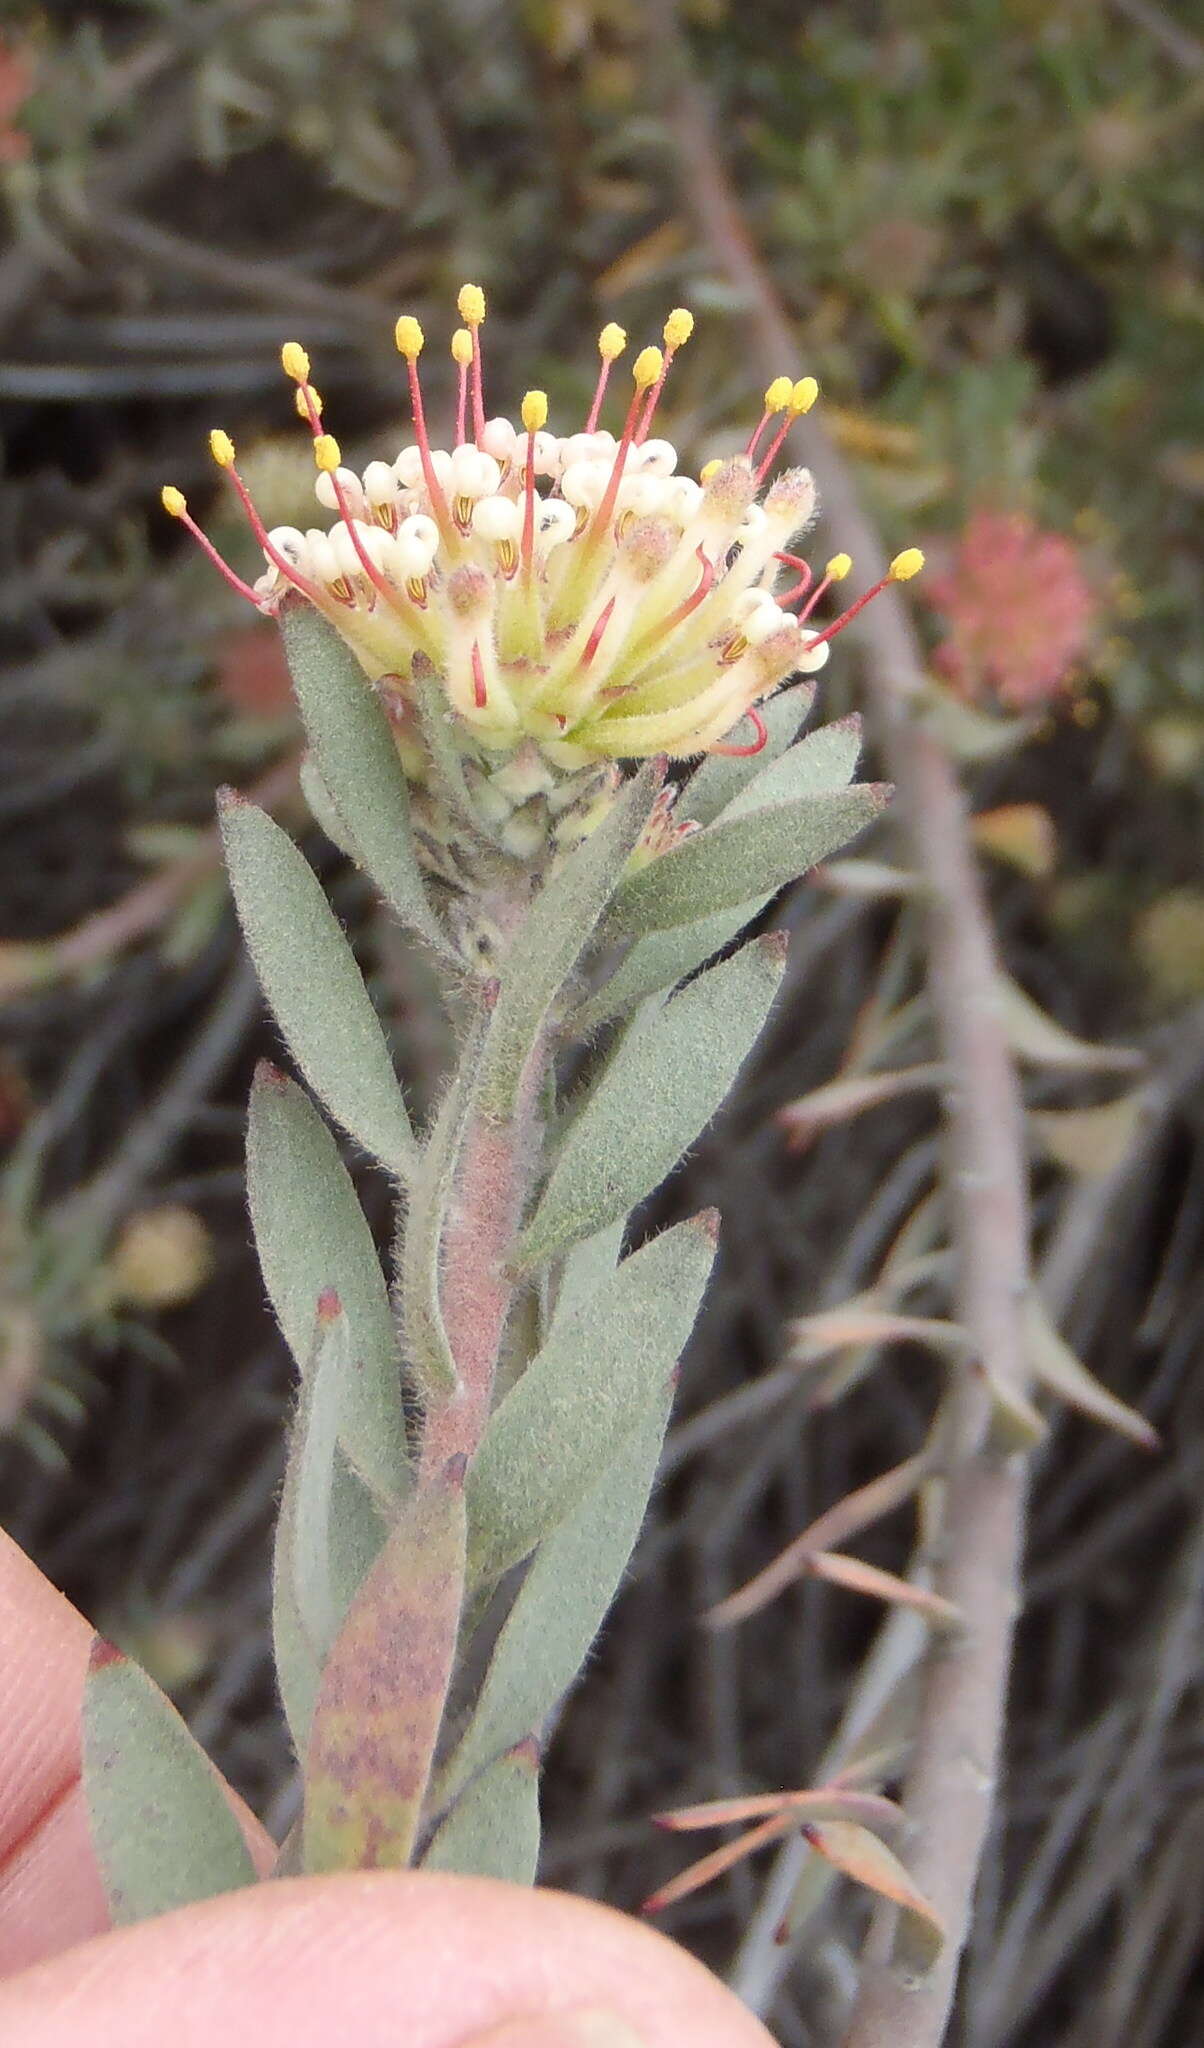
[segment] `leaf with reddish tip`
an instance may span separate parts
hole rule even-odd
[[[401,1401],[401,1360],[384,1274],[353,1183],[331,1132],[301,1087],[265,1062],[257,1070],[250,1097],[247,1138],[247,1187],[254,1236],[264,1281],[286,1340],[303,1378],[312,1357],[317,1289],[326,1284],[336,1288],[348,1321],[348,1357],[338,1391],[338,1434],[350,1462],[381,1503],[394,1506],[409,1484],[409,1459]]]
[[[836,1821],[806,1822],[802,1832],[812,1848],[845,1876],[901,1908],[899,1937],[916,1967],[923,1972],[931,1968],[945,1942],[945,1930],[936,1912],[914,1883],[899,1858],[875,1835],[857,1823]]]
[[[246,1842],[216,1771],[178,1713],[142,1668],[99,1637],[94,1641],[83,1696],[82,1781],[88,1824],[110,1914],[119,1927],[253,1883],[257,1877]]]
[[[1107,1389],[1083,1365],[1057,1331],[1037,1294],[1031,1294],[1026,1307],[1026,1335],[1030,1365],[1039,1383],[1072,1406],[1148,1451],[1156,1450],[1161,1442],[1158,1433],[1148,1421]]]
[[[456,1457],[428,1487],[412,1495],[353,1602],[323,1668],[306,1753],[303,1821],[304,1865],[308,1872],[405,1867],[411,1858],[450,1680],[463,1595],[465,1541],[464,1460]]]
[[[753,940],[730,959],[707,971],[667,1003],[650,1003],[633,1018],[586,1101],[568,1127],[541,1200],[517,1250],[516,1262],[527,1270],[626,1213],[657,1186],[720,1108],[764,1025],[784,972],[786,940],[781,933]]]
[[[904,1817],[897,1804],[883,1795],[834,1785],[798,1791],[722,1798],[652,1816],[655,1825],[669,1832],[691,1832],[711,1827],[735,1825],[790,1813],[798,1820],[854,1819],[877,1830],[898,1828]]]
[[[494,1761],[471,1782],[438,1827],[420,1861],[421,1869],[493,1878],[514,1884],[534,1884],[540,1846],[539,1783],[540,1760],[537,1745],[528,1739]]]
[[[722,910],[752,903],[798,878],[861,831],[884,808],[890,793],[886,785],[858,784],[848,788],[770,805],[720,820],[702,832],[687,837],[624,881],[613,903],[608,922],[613,936],[635,935],[689,923]]]
[[[707,1627],[723,1628],[749,1617],[809,1570],[816,1552],[833,1542],[843,1540],[887,1516],[914,1495],[933,1467],[933,1455],[927,1450],[917,1454],[851,1492],[821,1514],[753,1579],[713,1607],[704,1617]]]
[[[794,1831],[799,1823],[792,1813],[778,1813],[749,1830],[735,1841],[728,1843],[700,1858],[643,1901],[639,1911],[645,1916],[655,1915],[714,1881],[750,1854]]]

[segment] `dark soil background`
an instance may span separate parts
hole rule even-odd
[[[486,285],[493,403],[545,385],[558,418],[586,405],[598,325],[617,317],[643,340],[678,302],[700,316],[666,398],[666,427],[694,465],[756,414],[728,285],[678,209],[655,32],[634,0],[450,0],[436,9],[370,0],[168,0],[27,8],[9,2],[0,37],[0,625],[0,1000],[0,1517],[89,1618],[140,1655],[271,1828],[287,1827],[296,1795],[267,1653],[267,1563],[290,1371],[260,1295],[242,1202],[241,1112],[254,1059],[273,1050],[212,850],[213,788],[254,785],[304,841],[353,934],[417,1100],[430,1099],[444,1052],[419,967],[306,813],[295,787],[296,733],[277,649],[159,511],[159,485],[174,480],[244,572],[255,552],[216,495],[204,437],[219,422],[235,434],[269,523],[306,513],[311,467],[277,364],[281,339],[303,338],[348,460],[395,452],[403,428],[393,317],[411,308],[441,337],[463,278]],[[1048,578],[1022,576],[985,622],[992,658],[962,686],[958,727],[1009,973],[1068,1032],[1140,1051],[1141,1069],[1027,1044],[1037,1240],[1044,1298],[1091,1371],[1161,1431],[1156,1455],[1060,1413],[1038,1457],[1007,1769],[958,2021],[964,2048],[1170,2048],[1202,2037],[1204,1416],[1204,890],[1199,863],[1204,726],[1201,608],[1204,23],[1154,0],[987,0],[744,7],[703,0],[681,12],[694,62],[718,100],[735,183],[824,391],[829,421],[892,548],[920,539],[954,576],[955,598],[922,614],[938,666],[965,627],[966,531],[985,510],[1060,537],[1091,614],[1082,646],[1042,685],[1019,743],[1000,749],[1018,640],[1048,637]],[[839,1496],[919,1446],[938,1369],[918,1348],[784,1372],[787,1320],[858,1294],[940,1180],[932,1103],[909,1095],[792,1153],[773,1114],[897,1028],[892,1054],[925,1057],[917,937],[906,913],[812,883],[774,913],[794,933],[789,1002],[734,1104],[647,1220],[717,1201],[725,1217],[721,1274],[689,1360],[665,1478],[626,1590],[548,1754],[546,1880],[632,1908],[687,1859],[647,1824],[658,1806],[813,1781],[880,1620],[871,1603],[808,1581],[738,1631],[705,1633],[697,1619]],[[761,1863],[688,1900],[666,1924],[770,2011],[784,2044],[834,2042],[863,1919],[841,1892],[780,1952]],[[857,653],[844,642],[824,675],[822,716],[857,703]],[[861,1554],[900,1570],[914,1533],[905,1514],[869,1532]],[[450,388],[433,345],[429,409],[440,416]],[[364,1204],[386,1226],[386,1190],[362,1176]],[[902,859],[889,817],[867,855]]]

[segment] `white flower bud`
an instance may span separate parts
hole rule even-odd
[[[480,437],[480,447],[503,466],[513,458],[517,432],[512,422],[503,416],[496,416],[486,422]]]
[[[455,449],[450,456],[450,493],[454,499],[464,499],[475,502],[496,492],[501,478],[500,464],[491,456],[468,443]]]
[[[641,473],[667,477],[675,472],[678,458],[676,448],[666,440],[650,439],[631,450],[628,460],[629,466],[634,465]]]
[[[343,487],[344,496],[354,512],[358,515],[364,508],[364,494],[359,476],[350,468],[340,467],[337,472],[338,484]],[[327,510],[339,510],[334,479],[328,471],[318,471],[314,482],[315,498]]]
[[[363,473],[363,490],[368,504],[374,508],[395,504],[397,496],[397,480],[392,466],[380,460],[373,460],[367,464]]]
[[[438,528],[433,520],[422,514],[414,514],[401,522],[394,542],[393,559],[402,577],[407,580],[425,577],[431,568],[438,546]]]
[[[473,532],[488,543],[517,542],[521,535],[524,514],[522,506],[516,501],[499,495],[481,497],[474,507],[472,518]]]
[[[829,657],[831,643],[825,640],[815,645],[815,636],[804,631],[800,635],[800,648],[796,665],[802,674],[814,674],[824,667]]]
[[[702,487],[691,478],[674,476],[666,481],[661,510],[663,515],[672,518],[682,529],[695,517],[702,503],[704,493]]]
[[[541,551],[546,554],[556,547],[572,538],[576,528],[576,515],[571,505],[562,499],[550,499],[536,507],[536,530]]]
[[[304,572],[309,564],[309,551],[306,537],[300,530],[290,526],[281,526],[270,530],[268,537],[276,551],[294,567]]]
[[[605,492],[610,474],[610,465],[603,461],[589,460],[574,463],[566,469],[561,481],[561,492],[566,502],[575,507],[593,510],[599,505]]]

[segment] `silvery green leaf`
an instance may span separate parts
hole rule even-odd
[[[625,787],[604,819],[563,861],[539,895],[505,957],[500,990],[482,1055],[481,1105],[486,1115],[505,1116],[511,1112],[520,1076],[550,1008],[592,938],[598,922],[619,883],[628,858],[638,842],[663,779],[663,767],[647,762],[638,775]]]
[[[82,1726],[82,1780],[89,1830],[113,1923],[122,1926],[255,1882],[256,1874],[246,1843],[216,1771],[172,1705],[137,1664],[96,1637],[84,1687]]]
[[[408,1454],[401,1404],[401,1363],[388,1292],[376,1249],[351,1179],[331,1133],[301,1088],[264,1062],[257,1071],[250,1098],[247,1146],[248,1195],[255,1241],[265,1285],[299,1372],[304,1373],[312,1351],[318,1295],[327,1287],[336,1290],[346,1319],[351,1355],[339,1394],[338,1432],[350,1462],[381,1501],[396,1502],[408,1484]]]
[[[684,815],[706,824],[718,816],[726,821],[773,802],[795,800],[849,784],[860,747],[860,721],[854,716],[822,727],[783,751],[785,738],[801,713],[798,709],[771,725],[771,714],[797,693],[789,690],[765,708],[770,740],[755,764],[711,756],[683,791],[678,807]],[[694,921],[651,932],[636,941],[612,975],[574,1014],[573,1027],[582,1034],[660,991],[672,987],[729,944],[763,909],[775,892],[771,890],[759,897]],[[750,771],[740,778],[730,777],[724,772],[735,765]],[[697,785],[703,801],[693,801]]]
[[[597,1289],[615,1270],[622,1247],[626,1218],[620,1217],[600,1231],[576,1244],[563,1261],[557,1284],[554,1303],[545,1338],[550,1335],[560,1321],[574,1310],[582,1300]]]
[[[574,1033],[584,1036],[611,1018],[623,1014],[651,996],[671,988],[729,944],[771,899],[767,897],[693,922],[651,932],[633,944],[617,968],[571,1018]]]
[[[625,879],[612,904],[608,924],[612,936],[643,933],[689,923],[722,910],[752,904],[800,876],[863,829],[883,808],[890,793],[886,785],[858,784],[850,788],[766,806],[719,822],[678,842],[665,853]]]
[[[757,755],[741,757],[712,753],[706,756],[684,787],[677,806],[680,815],[704,826],[713,822],[740,791],[753,781],[788,747],[811,708],[815,694],[815,682],[806,679],[786,689],[758,707],[766,728],[766,744]]]
[[[709,1213],[675,1226],[631,1256],[563,1318],[491,1418],[468,1476],[470,1581],[491,1581],[528,1554],[577,1507],[621,1442],[666,1392],[698,1311],[715,1254],[714,1218]]]
[[[647,1510],[671,1404],[671,1390],[661,1388],[577,1506],[540,1545],[495,1646],[471,1720],[439,1783],[439,1795],[449,1797],[491,1760],[542,1727],[575,1678],[616,1593]]]
[[[499,1757],[467,1787],[435,1832],[420,1862],[424,1870],[494,1878],[517,1885],[534,1884],[540,1846],[539,1759],[533,1743],[525,1742],[508,1755]]]
[[[846,787],[851,781],[862,746],[862,723],[857,713],[820,727],[796,742],[746,783],[719,814],[723,822],[776,803],[791,802]]]
[[[346,823],[340,816],[312,753],[307,753],[302,760],[299,776],[302,791],[314,819],[331,843],[358,867],[364,865]]]
[[[282,609],[281,629],[302,719],[337,818],[343,821],[359,858],[397,915],[417,933],[447,951],[447,942],[431,907],[410,834],[408,785],[388,721],[361,668],[341,636],[309,604],[289,604]]]
[[[754,941],[701,976],[668,1002],[646,1004],[627,1028],[588,1099],[568,1127],[542,1197],[517,1249],[517,1262],[525,1271],[627,1212],[663,1180],[720,1107],[763,1026],[785,968],[786,936],[772,934]]]
[[[315,1641],[302,1622],[292,1574],[284,1568],[293,1546],[283,1503],[278,1521],[272,1616],[273,1646],[279,1689],[294,1747],[299,1755],[304,1754],[328,1641]],[[383,1546],[387,1531],[374,1502],[340,1451],[335,1450],[330,1475],[328,1582],[330,1607],[335,1633]]]
[[[284,1036],[311,1085],[338,1122],[372,1155],[404,1179],[416,1158],[415,1140],[384,1036],[349,945],[309,864],[285,832],[257,807],[227,792],[221,803],[221,825],[227,865],[244,934],[266,996]]]
[[[414,1176],[402,1237],[399,1261],[399,1294],[407,1363],[421,1398],[452,1391],[457,1383],[457,1370],[444,1323],[441,1300],[443,1238],[469,1125],[475,1113],[480,1074],[481,1043],[488,1026],[488,1011],[480,1008]]]

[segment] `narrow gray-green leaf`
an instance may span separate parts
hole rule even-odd
[[[475,1111],[482,1042],[488,1023],[488,1011],[480,1008],[415,1174],[403,1232],[399,1264],[400,1305],[408,1365],[417,1390],[423,1399],[455,1389],[458,1373],[443,1319],[441,1297],[443,1235],[452,1201],[468,1128]]]
[[[402,1178],[408,1177],[417,1154],[414,1137],[382,1030],[349,945],[314,873],[289,836],[258,808],[226,791],[221,801],[221,824],[227,864],[243,930],[262,985],[283,1034],[311,1085],[339,1123],[369,1152]]]
[[[537,898],[506,956],[500,992],[484,1047],[481,1103],[486,1114],[504,1116],[512,1109],[519,1078],[550,1008],[591,939],[602,914],[618,885],[628,858],[638,842],[664,776],[659,763],[647,763],[616,800],[609,814],[566,858]]]
[[[860,784],[790,802],[777,803],[723,820],[684,839],[659,858],[625,879],[612,905],[608,922],[614,934],[636,934],[696,922],[699,918],[752,902],[795,880],[862,830],[883,809],[890,790],[884,785]]]
[[[489,1581],[529,1554],[580,1503],[620,1443],[666,1389],[694,1322],[715,1255],[714,1218],[708,1213],[676,1226],[630,1256],[554,1328],[547,1341],[493,1415],[469,1474],[468,1497],[470,1580]]]
[[[574,1246],[563,1262],[557,1285],[554,1304],[545,1335],[545,1342],[559,1322],[578,1307],[579,1303],[603,1284],[614,1273],[621,1251],[626,1219],[618,1218],[613,1223]]]
[[[435,1832],[420,1864],[426,1870],[495,1878],[512,1884],[533,1885],[540,1847],[539,1760],[533,1743],[525,1742],[510,1754],[498,1758],[469,1785]]]
[[[780,933],[756,940],[701,976],[667,1003],[646,1006],[630,1024],[588,1099],[567,1130],[546,1188],[518,1249],[518,1261],[525,1270],[630,1210],[659,1184],[718,1110],[763,1026],[785,968],[786,937]]]
[[[431,907],[411,836],[408,785],[388,721],[361,668],[341,636],[308,604],[289,604],[282,610],[281,629],[302,719],[337,816],[344,822],[360,859],[397,916],[444,951],[448,944]]]
[[[758,914],[771,897],[767,895],[753,902],[689,923],[651,932],[635,942],[611,977],[572,1015],[571,1025],[576,1035],[585,1035],[610,1018],[618,1016],[653,995],[670,989],[730,943]]]
[[[575,1679],[614,1598],[646,1514],[671,1406],[671,1390],[662,1388],[572,1513],[541,1543],[496,1644],[473,1715],[438,1787],[441,1797],[453,1796],[481,1767],[518,1743],[529,1730],[539,1731]]]
[[[703,826],[711,824],[744,787],[759,778],[764,769],[789,747],[814,702],[816,684],[806,679],[782,691],[758,707],[766,729],[766,744],[756,756],[724,755],[713,753],[706,756],[684,787],[677,803],[680,814]]]
[[[307,752],[302,761],[299,773],[301,789],[315,821],[333,845],[358,867],[364,865],[347,826],[339,814],[313,754]]]
[[[250,1098],[247,1146],[248,1194],[256,1247],[266,1288],[299,1372],[304,1372],[312,1348],[317,1297],[322,1288],[333,1288],[339,1296],[349,1331],[350,1361],[340,1394],[339,1435],[350,1462],[381,1501],[395,1503],[408,1486],[408,1455],[401,1401],[401,1362],[387,1288],[376,1249],[353,1184],[330,1131],[301,1088],[264,1062],[257,1071]]]
[[[279,1568],[291,1580],[300,1621],[309,1639],[323,1650],[332,1639],[337,1625],[331,1570],[331,1505],[342,1387],[351,1364],[347,1320],[336,1295],[328,1289],[317,1300],[312,1362],[303,1377],[289,1450],[278,1528],[278,1541],[284,1549]]]
[[[121,1926],[250,1884],[257,1877],[246,1842],[214,1768],[175,1709],[140,1667],[97,1637],[93,1646],[83,1697],[83,1790],[90,1832],[112,1921]]]
[[[860,716],[853,714],[816,729],[786,750],[741,788],[720,814],[723,822],[776,803],[792,802],[846,787],[850,783],[862,746],[862,730]]]
[[[323,1663],[330,1641],[316,1642],[302,1622],[293,1577],[287,1566],[293,1545],[286,1504],[283,1500],[277,1526],[272,1615],[273,1645],[279,1690],[297,1755],[305,1752]],[[331,1473],[328,1564],[333,1637],[383,1546],[387,1531],[376,1505],[340,1450],[336,1450]]]
[[[414,702],[423,738],[433,767],[435,787],[444,801],[465,827],[484,844],[495,846],[499,843],[476,805],[465,773],[464,758],[456,739],[456,728],[460,722],[451,707],[442,681],[436,674],[419,678],[414,691]]]

